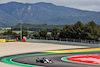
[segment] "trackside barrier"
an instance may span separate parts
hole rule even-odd
[[[15,39],[8,39],[10,40],[6,40],[6,42],[15,42]]]
[[[10,39],[8,40],[4,39],[0,39],[0,42],[15,42],[15,39]]]
[[[6,42],[6,39],[0,39],[0,42]]]
[[[25,42],[27,40],[23,39],[22,38],[22,42]]]
[[[32,39],[26,39],[26,42],[38,42],[47,43],[51,43],[64,44],[74,45],[87,46],[96,47],[100,47],[100,44],[94,44],[82,43],[73,42],[61,41],[49,40],[44,40]]]

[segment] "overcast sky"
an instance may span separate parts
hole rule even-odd
[[[5,3],[13,1],[27,3],[31,3],[44,2],[52,3],[56,5],[70,7],[75,8],[83,10],[96,11],[100,11],[100,0],[0,0],[0,3]]]

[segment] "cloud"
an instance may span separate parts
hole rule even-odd
[[[100,11],[100,7],[99,9],[100,5],[100,0],[0,0],[0,3],[4,3],[12,1],[20,2],[27,3],[34,3],[41,2],[45,2],[54,3],[52,4],[63,6],[75,8],[85,10],[98,11]]]
[[[77,7],[78,9],[85,10],[94,11],[98,11],[96,12],[100,11],[100,6],[90,5],[92,6],[90,6],[86,7],[88,6],[83,6]]]

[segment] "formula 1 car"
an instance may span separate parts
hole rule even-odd
[[[48,59],[43,57],[44,58],[38,58],[37,57],[36,62],[45,63],[50,63],[50,64],[54,62]]]

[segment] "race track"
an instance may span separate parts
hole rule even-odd
[[[32,65],[42,66],[49,67],[94,67],[94,65],[90,65],[80,64],[72,63],[61,61],[61,58],[65,56],[71,56],[76,55],[89,54],[100,54],[99,52],[95,52],[91,53],[92,52],[88,53],[73,53],[69,54],[71,53],[67,54],[58,54],[50,55],[46,55],[38,56],[39,57],[45,57],[50,59],[55,63],[50,64],[38,63],[36,61],[37,56],[32,56],[28,57],[30,56],[26,57],[17,58],[13,59],[13,61],[22,63]],[[97,67],[99,67],[98,65]],[[96,67],[96,66],[95,65],[95,67]]]
[[[94,55],[98,55],[96,54],[100,55],[100,48],[91,48],[87,49],[77,49],[63,50],[48,51],[45,51],[33,53],[24,54],[11,56],[7,57],[2,57],[1,60],[3,62],[16,65],[28,67],[42,67],[40,66],[45,67],[100,67],[100,65],[90,64],[76,63],[68,62],[60,60],[62,59],[60,58],[69,56],[80,55],[92,55],[90,54]],[[36,60],[37,57],[45,57],[52,60],[54,63],[51,64],[37,63]]]

